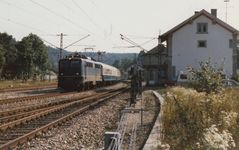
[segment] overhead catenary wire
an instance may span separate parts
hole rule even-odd
[[[65,49],[73,45],[86,38],[90,36],[89,34],[76,41],[63,48],[64,49]]]
[[[94,21],[90,15],[81,7],[79,5],[76,1],[72,0],[71,3],[72,1],[74,5],[78,8],[79,8],[79,9],[88,19],[95,27],[99,28],[99,29],[104,31],[104,29]],[[58,2],[59,2],[66,8],[77,16],[80,14],[77,12],[72,8],[65,3],[63,3],[63,2],[58,0]]]
[[[129,45],[131,46],[115,46],[111,48],[134,48],[139,46],[137,45],[133,45],[135,46]],[[152,41],[156,39],[159,39],[157,38],[153,38],[140,44],[138,45],[142,45],[140,46],[147,44]],[[135,42],[134,44],[136,44]]]
[[[0,19],[6,21],[6,22],[10,22],[14,24],[19,25],[25,28],[38,31],[43,32],[45,31],[29,26],[30,25],[28,25],[17,22],[10,19],[2,18],[0,16]],[[41,37],[39,37],[42,41],[56,48],[60,48],[59,47],[46,40]],[[52,34],[43,34],[42,35],[54,35]],[[38,36],[41,35],[42,34],[39,34],[38,35]]]
[[[108,22],[110,25],[110,29],[109,34],[111,38],[113,34],[113,24],[111,20],[108,18],[110,17],[108,17],[103,13],[102,13],[101,9],[97,6],[93,0],[89,0],[90,2],[96,9],[95,10],[99,13],[97,14],[102,16],[103,19],[104,17],[104,20]]]
[[[18,9],[19,10],[24,13],[30,16],[32,16],[32,12],[28,10],[13,3],[11,3],[5,0],[0,0],[1,3],[11,6]],[[11,21],[11,22],[19,25],[21,24],[21,26],[26,26],[28,28],[35,29],[33,30],[44,32],[44,31],[30,26],[28,25],[24,25],[26,24],[19,23],[12,21],[10,19],[7,21]],[[55,36],[55,34],[39,34],[37,35],[48,36]],[[37,20],[42,19],[46,20],[46,19],[47,18],[40,17],[38,14],[37,17],[38,15]],[[70,36],[79,36],[83,34],[69,34],[71,35],[67,35]],[[53,24],[57,23],[49,19],[47,19],[47,21],[50,21],[52,25]],[[6,18],[5,20],[7,20]]]
[[[141,50],[146,51],[142,46],[136,43],[125,36],[121,34],[120,35],[122,40],[124,40],[129,43],[135,46],[140,48]]]
[[[78,45],[73,45],[71,46],[76,46],[89,47],[96,47],[96,45],[90,45],[84,44],[80,44]]]
[[[59,49],[59,47],[44,39],[40,37],[41,40],[56,48]]]
[[[122,40],[125,40],[131,44],[136,45],[140,45],[136,43],[125,36],[121,34],[120,35]]]
[[[20,7],[17,5],[13,3],[8,2],[10,1],[0,0],[0,2],[13,7],[16,8],[22,12],[30,16],[33,16],[31,11],[28,10],[22,7]],[[39,21],[40,23],[39,19],[44,20],[45,20],[47,19],[40,16],[38,15],[36,16],[39,16],[34,18],[38,18],[33,20],[35,21]],[[48,20],[47,18],[48,23],[50,20],[51,24],[53,24],[57,23],[49,19]],[[41,22],[42,24],[42,21]]]
[[[156,37],[145,36],[135,35],[127,34],[126,36],[130,37],[132,39],[151,39]]]
[[[75,5],[78,9],[79,8],[80,11],[88,18],[90,22],[98,28],[102,30],[104,33],[104,28],[97,24],[92,18],[85,10],[81,8],[79,4],[74,0],[71,1],[75,4]]]
[[[32,27],[28,25],[17,22],[10,19],[4,18],[0,16],[0,19],[6,21],[6,22],[10,22],[14,24],[19,25],[28,29],[34,30],[39,32],[43,32],[44,34],[45,31],[38,29],[34,27]]]
[[[31,14],[31,12],[24,8],[20,7],[13,3],[8,2],[10,1],[0,0],[0,2],[5,4],[8,5],[12,6],[18,9],[27,14]]]
[[[39,3],[33,0],[31,0],[29,1],[36,5],[42,8],[43,9],[47,10],[49,12],[54,15],[59,17],[63,19],[69,23],[73,25],[78,29],[80,28],[81,29],[87,32],[92,33],[92,32],[85,28],[80,25],[77,24],[70,19],[66,17],[61,15],[54,11]]]
[[[99,14],[108,22],[111,24],[112,27],[112,21],[100,11],[99,7],[97,6],[93,0],[89,0],[91,3],[96,9],[98,13]]]
[[[134,48],[138,46],[133,46],[129,45],[131,46],[114,46],[111,48]]]
[[[147,44],[152,41],[157,39],[159,38],[153,38],[140,44],[141,46]]]
[[[52,37],[50,36],[54,37],[58,35],[59,34],[37,34],[40,36],[49,36]],[[67,34],[68,38],[69,36],[76,37],[83,36],[83,34]]]
[[[77,13],[77,12],[65,3],[62,2],[65,0],[61,1],[63,0],[56,0],[57,2],[63,4],[61,5],[68,9],[68,11],[72,12],[73,13]]]

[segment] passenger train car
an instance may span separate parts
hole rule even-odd
[[[121,72],[116,68],[112,66],[99,62],[96,61],[91,58],[90,58],[83,55],[76,54],[78,55],[69,56],[60,60],[59,64],[58,87],[67,90],[83,90],[112,83],[119,81],[121,78]]]

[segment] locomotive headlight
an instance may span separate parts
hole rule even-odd
[[[76,73],[76,75],[79,75],[79,73]]]

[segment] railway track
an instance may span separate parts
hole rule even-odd
[[[9,110],[4,111],[0,111],[0,130],[2,130],[2,124],[7,123],[11,121],[12,121],[23,118],[27,116],[35,114],[39,112],[41,112],[45,110],[49,110],[57,106],[59,106],[63,105],[67,103],[73,102],[78,100],[81,99],[89,97],[88,95],[79,96],[75,96],[70,98],[56,98],[53,100],[46,100],[46,102],[44,103],[31,105],[29,106],[19,107]]]
[[[16,120],[5,123],[0,127],[1,130],[0,135],[0,150],[10,149],[20,144],[25,142],[30,139],[35,137],[38,133],[44,132],[72,118],[76,115],[83,112],[105,100],[114,97],[126,89],[121,87],[121,89],[98,93],[89,97],[80,98],[61,104],[52,106],[47,109],[39,110],[33,113],[28,112],[30,115]]]
[[[36,86],[28,87],[16,88],[12,88],[0,89],[0,93],[9,92],[23,91],[32,90],[39,90],[49,88],[57,88],[57,84],[50,84],[52,85],[40,86]]]
[[[17,103],[22,102],[36,100],[45,99],[47,98],[61,96],[65,94],[70,94],[68,93],[51,93],[47,94],[41,95],[28,96],[22,97],[10,98],[4,99],[0,99],[0,105],[13,103]]]
[[[44,108],[49,108],[55,105],[63,104],[74,100],[74,98],[78,98],[79,96],[84,97],[84,95],[77,93],[71,92],[73,93],[60,93],[52,94],[40,95],[39,97],[35,96],[31,96],[22,98],[6,99],[2,101],[0,100],[3,103],[0,103],[0,125],[5,122],[8,121],[12,121],[12,120],[21,118],[28,115],[29,114],[35,113],[36,111],[40,111],[46,109]]]

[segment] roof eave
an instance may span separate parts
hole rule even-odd
[[[162,42],[166,41],[171,34],[172,34],[187,24],[191,23],[193,20],[202,15],[204,15],[210,19],[213,20],[215,20],[215,22],[227,30],[233,33],[234,34],[235,32],[238,36],[239,35],[239,31],[234,28],[228,24],[224,22],[218,18],[213,17],[212,15],[205,10],[204,9],[199,12],[195,14],[178,25],[173,28],[162,35],[160,37]]]

